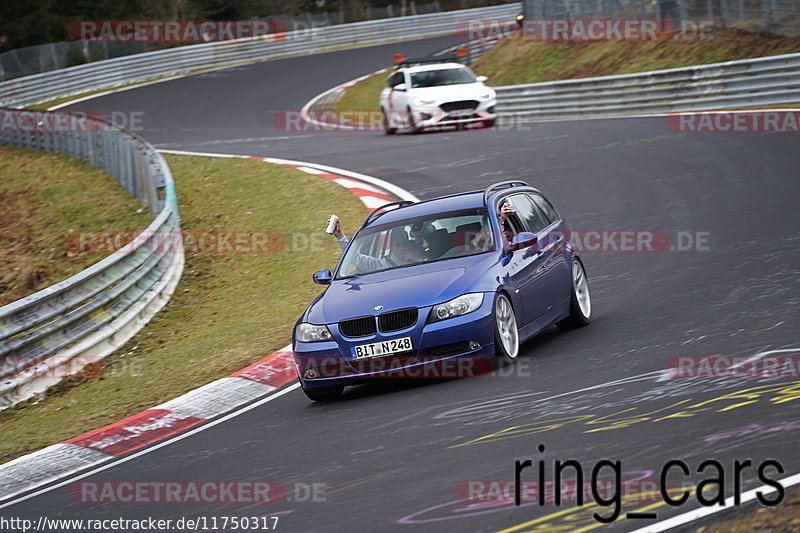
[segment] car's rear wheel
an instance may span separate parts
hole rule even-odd
[[[386,134],[389,135],[395,134],[398,128],[391,127],[389,118],[384,109],[382,107],[381,112],[382,120],[384,129]]]
[[[414,117],[414,113],[412,112],[411,107],[407,108],[408,123],[409,129],[411,133],[416,133],[421,132],[422,128],[416,121]]]
[[[573,257],[572,264],[572,285],[571,294],[570,315],[556,324],[560,329],[572,329],[584,326],[590,323],[591,317],[591,301],[587,279],[584,267],[579,259]]]
[[[517,359],[519,351],[519,334],[515,314],[510,301],[506,295],[499,293],[495,299],[494,308],[495,342],[495,353],[503,362],[512,362]]]
[[[301,381],[301,387],[308,398],[316,402],[321,402],[334,400],[340,397],[343,391],[344,387],[340,386],[336,387],[323,388],[310,390],[305,387]]]

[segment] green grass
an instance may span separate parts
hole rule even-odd
[[[183,231],[269,231],[283,233],[284,245],[272,253],[187,254],[184,273],[172,300],[129,344],[96,367],[56,385],[42,402],[34,401],[0,412],[0,460],[4,461],[122,419],[245,367],[290,343],[292,324],[321,289],[310,280],[314,270],[333,266],[341,251],[333,239],[323,233],[328,213],[339,215],[348,234],[365,217],[366,207],[347,190],[327,180],[289,168],[247,159],[220,159],[166,155],[175,178]]]
[[[497,86],[563,79],[630,73],[766,56],[800,52],[800,39],[761,35],[737,30],[716,30],[706,39],[697,39],[637,42],[629,41],[582,42],[539,42],[514,39],[503,41],[480,58],[472,67],[478,74],[489,76],[489,84]]]
[[[109,176],[83,162],[60,155],[0,146],[0,266],[0,305],[4,305],[71,276],[103,258],[106,254],[78,254],[67,244],[78,235],[101,228],[108,231],[145,229],[150,222],[146,207],[136,201]]]
[[[388,77],[392,72],[388,72],[371,76],[355,84],[345,92],[336,105],[336,111],[380,111],[379,96],[381,91],[385,84]]]
[[[713,31],[707,39],[655,41],[645,42],[619,41],[566,43],[562,42],[541,42],[512,39],[501,42],[470,66],[477,74],[489,76],[488,85],[497,86],[638,72],[765,56],[800,52],[800,39],[764,35],[731,29]],[[336,110],[379,110],[377,98],[390,72],[384,74],[371,76],[348,89],[336,105]]]

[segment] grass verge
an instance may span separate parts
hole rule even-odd
[[[490,85],[497,86],[638,72],[766,56],[800,52],[800,39],[757,34],[735,29],[723,29],[711,32],[703,39],[673,39],[666,41],[547,42],[510,39],[498,44],[472,64],[471,68],[478,74],[488,76]],[[371,76],[348,89],[336,105],[336,111],[370,110],[378,111],[379,94],[390,72]]]
[[[379,111],[379,95],[387,80],[392,71],[370,76],[358,82],[346,90],[335,106],[335,110],[347,112],[352,111]],[[370,116],[374,122],[380,122],[376,115],[372,114]]]
[[[698,533],[750,533],[754,532],[773,533],[795,533],[800,530],[800,490],[793,490],[780,505],[773,507],[761,507],[754,511],[737,517],[694,529]]]
[[[800,39],[756,34],[734,29],[715,30],[705,39],[674,39],[662,41],[549,42],[524,41],[517,39],[506,40],[500,43],[476,61],[473,66],[475,71],[490,78],[490,83],[495,86],[638,72],[800,52]]]
[[[0,461],[5,461],[45,446],[112,423],[243,368],[290,343],[292,324],[321,289],[310,281],[312,270],[333,266],[340,252],[334,240],[322,232],[328,213],[337,213],[345,225],[359,223],[367,213],[362,203],[346,189],[326,180],[289,168],[248,159],[222,159],[169,155],[165,156],[175,178],[183,232],[266,231],[281,233],[284,244],[271,253],[187,253],[184,274],[172,299],[130,343],[98,365],[53,387],[43,400],[34,400],[0,412]],[[95,229],[108,229],[98,224]]]
[[[7,304],[77,273],[103,258],[106,254],[79,254],[71,252],[67,241],[81,232],[102,228],[107,231],[145,229],[150,222],[147,210],[109,176],[84,162],[60,155],[9,147],[0,145],[0,279],[0,305]]]

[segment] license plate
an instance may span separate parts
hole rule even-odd
[[[350,348],[351,354],[355,359],[390,355],[410,351],[412,347],[411,337],[403,337],[401,338],[393,339],[379,342],[353,346]]]

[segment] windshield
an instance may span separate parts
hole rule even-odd
[[[364,229],[359,232],[348,248],[338,270],[336,279],[340,279],[419,264],[476,254],[494,249],[493,237],[487,215],[474,209],[465,211],[438,214]]]
[[[476,81],[470,72],[465,69],[452,68],[454,69],[445,69],[417,72],[411,74],[411,88],[420,88],[449,85],[473,83]]]

